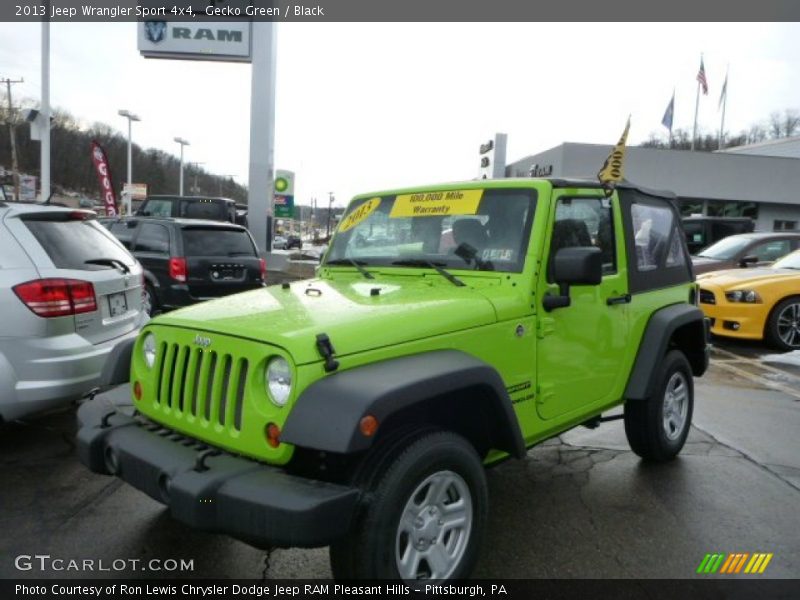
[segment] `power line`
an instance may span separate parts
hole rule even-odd
[[[5,83],[7,87],[8,115],[8,120],[12,160],[12,173],[14,185],[14,200],[19,202],[19,187],[20,187],[16,146],[15,131],[15,124],[16,120],[14,115],[12,99],[11,84],[23,83],[25,79],[13,80],[9,78],[0,79],[0,83]]]

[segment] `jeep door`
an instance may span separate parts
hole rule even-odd
[[[549,238],[545,240],[543,268],[540,272],[538,286],[540,302],[545,292],[559,294],[551,273],[554,254],[561,248],[580,246],[596,246],[602,250],[603,276],[600,285],[579,285],[570,287],[571,306],[545,312],[540,303],[537,360],[537,412],[543,420],[579,412],[589,405],[598,405],[616,400],[623,376],[623,362],[621,358],[628,342],[627,304],[630,299],[623,258],[625,250],[620,212],[616,195],[606,199],[600,190],[588,190],[580,195],[555,188],[548,228]]]

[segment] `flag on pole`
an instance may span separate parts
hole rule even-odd
[[[603,167],[597,175],[600,182],[609,195],[615,184],[623,180],[624,176],[624,165],[626,149],[626,143],[630,125],[630,116],[629,116],[624,130],[618,142],[609,155],[605,162]]]
[[[674,107],[674,91],[673,95],[666,109],[661,122],[663,126],[671,132],[673,127]]]
[[[708,95],[708,84],[702,56],[701,57],[701,62],[699,70],[696,78],[702,89],[704,95]]]
[[[720,96],[718,106],[718,110],[722,105],[723,103],[726,99],[727,89],[728,75],[726,72],[726,75],[722,88]]]

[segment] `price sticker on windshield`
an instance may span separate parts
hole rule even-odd
[[[426,192],[398,195],[390,213],[390,218],[409,217],[464,215],[473,215],[477,213],[478,207],[483,194],[482,188],[475,190],[457,190],[433,192]]]
[[[339,228],[339,232],[344,232],[354,227],[366,219],[377,209],[381,202],[381,198],[377,197],[365,202],[355,209],[342,220]]]

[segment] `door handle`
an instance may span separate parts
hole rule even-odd
[[[630,294],[624,294],[624,295],[613,297],[607,298],[607,305],[609,306],[622,304],[626,304],[631,302],[632,298]]]

